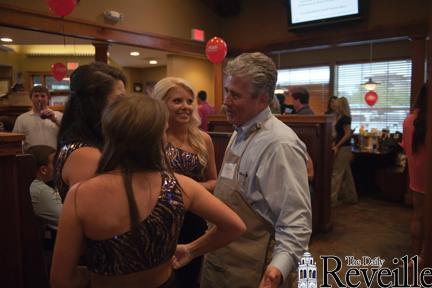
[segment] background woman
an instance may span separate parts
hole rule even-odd
[[[334,154],[334,158],[331,185],[331,198],[332,206],[339,204],[339,200],[349,203],[354,203],[358,201],[357,194],[350,166],[350,161],[352,156],[351,139],[351,115],[348,100],[344,97],[337,98],[336,113],[336,122],[335,126],[336,136],[333,148]]]
[[[409,187],[412,192],[412,197],[414,209],[411,225],[412,243],[414,255],[421,255],[423,245],[424,229],[424,209],[426,177],[428,174],[426,170],[426,149],[425,142],[427,127],[427,85],[423,84],[421,90],[413,108],[404,121],[403,126],[403,131],[402,146],[404,149],[408,160],[409,180],[410,178]]]
[[[180,78],[168,77],[161,80],[154,86],[153,97],[161,100],[165,102],[169,112],[169,125],[167,131],[167,140],[166,153],[170,167],[176,172],[190,177],[198,182],[209,191],[213,191],[216,183],[217,174],[216,169],[213,143],[209,135],[199,129],[200,122],[197,109],[194,103],[194,92],[192,87],[184,80]],[[179,243],[188,243],[196,239],[205,233],[207,226],[204,220],[192,213],[187,213],[184,222],[179,239]],[[176,272],[183,288],[193,288],[197,284],[202,262],[202,256],[191,262],[189,265]]]
[[[326,116],[328,114],[335,114],[336,112],[337,101],[338,97],[336,96],[330,96],[328,100],[327,109],[325,112]]]
[[[187,177],[166,171],[163,156],[163,136],[168,116],[164,103],[147,97],[133,96],[120,98],[107,108],[102,121],[104,135],[106,140],[98,168],[99,175],[89,180],[73,186],[67,195],[60,221],[51,274],[52,287],[77,287],[81,284],[86,284],[84,278],[78,273],[77,266],[81,249],[86,245],[86,252],[92,287],[177,287],[173,278],[172,268],[181,267],[197,256],[227,244],[238,237],[246,228],[243,222],[236,214],[199,184]],[[178,237],[185,212],[188,209],[215,224],[205,235],[190,243],[176,247]]]
[[[81,66],[72,73],[70,87],[71,95],[66,105],[62,121],[58,135],[58,149],[55,167],[55,183],[62,198],[64,200],[69,187],[81,180],[85,180],[95,175],[97,164],[101,154],[100,150],[103,144],[101,129],[101,119],[102,113],[107,104],[125,93],[126,78],[121,71],[104,63],[100,62]]]

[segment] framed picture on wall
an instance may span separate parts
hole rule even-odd
[[[133,83],[133,91],[136,92],[143,92],[143,87],[142,83],[141,83],[135,82],[137,83]]]

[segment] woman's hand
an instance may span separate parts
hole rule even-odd
[[[333,146],[332,149],[332,151],[335,153],[333,154],[337,154],[337,153],[339,149],[337,146]]]
[[[187,245],[183,245],[179,244],[181,245],[177,245],[175,253],[172,259],[172,265],[174,269],[178,269],[186,265],[193,259],[192,255],[189,250]]]

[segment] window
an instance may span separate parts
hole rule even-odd
[[[288,89],[297,86],[305,87],[309,92],[310,97],[309,100],[309,104],[316,114],[324,114],[326,108],[329,90],[328,86],[330,78],[330,66],[317,66],[315,67],[294,68],[278,70],[278,76],[277,87]],[[287,99],[285,103],[289,104],[290,99]]]
[[[42,72],[31,72],[30,74],[31,82],[31,86],[42,85],[46,87],[50,92],[51,97],[50,102],[50,106],[60,106],[65,105],[68,99],[70,92],[70,77],[65,77],[62,81],[57,81],[50,73]]]
[[[350,104],[352,119],[352,128],[358,132],[362,124],[369,131],[373,128],[381,129],[388,128],[391,132],[402,131],[402,124],[404,119],[410,108],[411,88],[411,75],[412,65],[411,60],[398,60],[396,61],[388,61],[367,63],[338,65],[336,68],[335,95],[346,97]],[[370,76],[375,81],[381,83],[375,90],[378,95],[378,101],[373,107],[369,107],[364,100],[364,95],[367,91],[361,86]]]

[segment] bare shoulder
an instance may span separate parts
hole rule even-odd
[[[208,146],[212,143],[212,140],[209,134],[201,130],[200,131],[201,136],[204,141],[207,147]]]
[[[100,150],[94,147],[90,147],[86,146],[87,147],[82,147],[77,149],[71,153],[72,154],[68,157],[68,161],[69,159],[84,160],[92,160],[97,159],[98,161],[101,155],[101,154]]]
[[[84,180],[86,180],[94,176],[99,160],[101,156],[101,152],[97,148],[93,147],[82,147],[72,152],[64,164],[62,171],[62,176],[64,181],[70,185],[78,182]]]

